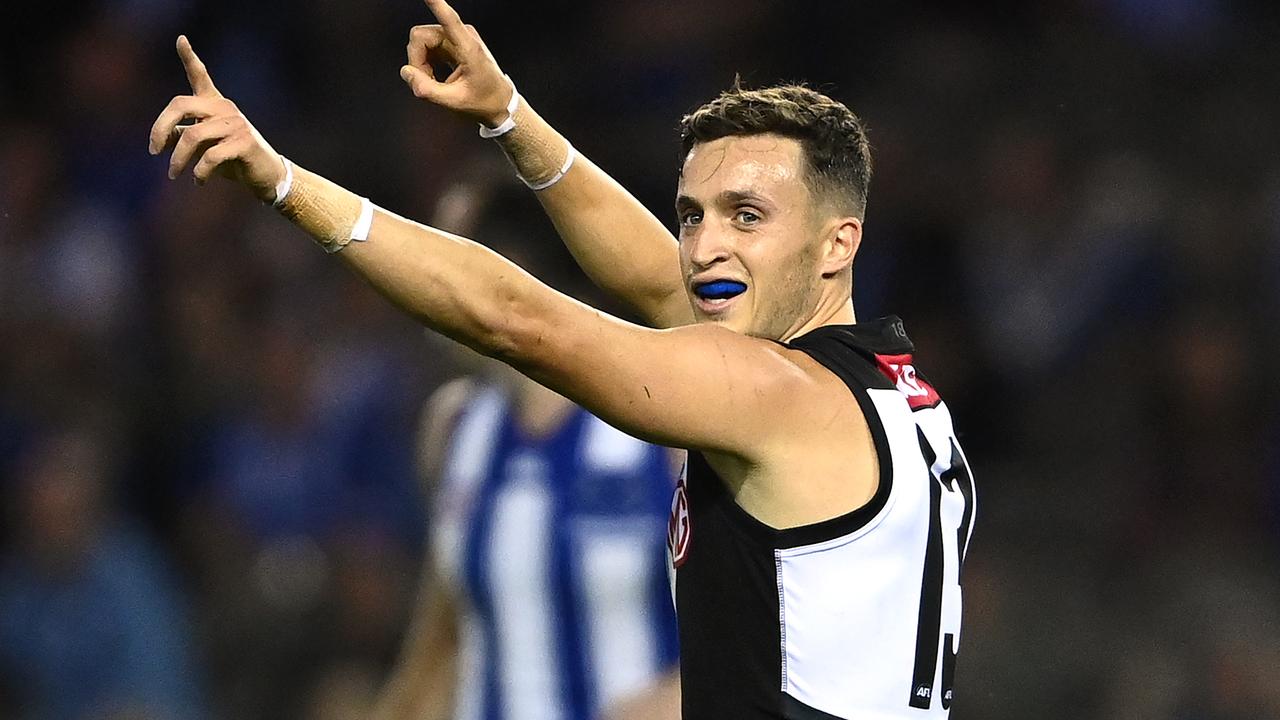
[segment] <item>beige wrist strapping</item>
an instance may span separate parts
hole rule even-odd
[[[519,102],[519,95],[512,84],[513,95],[508,107],[510,116],[496,129],[483,128],[482,136],[495,138],[515,168],[519,179],[531,189],[537,191],[550,187],[560,180],[570,169],[576,157],[576,152],[572,145],[524,102]]]
[[[336,253],[353,241],[362,242],[367,240],[372,224],[374,207],[371,202],[314,173],[293,165],[286,158],[285,163],[288,183],[281,183],[274,205],[287,218],[308,233],[328,254]]]

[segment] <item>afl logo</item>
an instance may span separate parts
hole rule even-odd
[[[675,492],[672,505],[668,528],[668,546],[673,566],[679,568],[687,558],[690,540],[690,523],[684,477],[682,476]]]

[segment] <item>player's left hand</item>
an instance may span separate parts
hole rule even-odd
[[[193,95],[176,96],[160,114],[150,130],[149,150],[153,156],[173,147],[168,174],[170,179],[177,178],[192,161],[196,161],[192,173],[198,185],[205,182],[216,172],[246,186],[263,202],[275,200],[275,189],[286,173],[283,161],[234,104],[217,90],[205,66],[195,53],[186,37],[179,36],[176,49],[184,66]],[[194,119],[195,124],[181,124]]]
[[[408,63],[401,68],[401,76],[416,96],[494,127],[506,119],[508,102],[512,97],[512,88],[496,61],[473,26],[464,24],[455,10],[444,0],[423,0],[441,24],[435,25],[418,25],[411,29],[407,51]],[[436,80],[434,65],[442,68],[450,65],[453,69],[443,81]]]

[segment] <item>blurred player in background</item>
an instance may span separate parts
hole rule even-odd
[[[676,628],[665,568],[667,517],[676,471],[668,451],[625,435],[561,396],[500,365],[484,360],[475,375],[445,384],[432,396],[425,409],[419,456],[431,506],[430,539],[418,607],[397,666],[378,703],[374,720],[561,718],[565,720],[674,720],[679,717]],[[480,179],[455,186],[443,197],[433,223],[460,232],[481,235],[540,277],[564,289],[574,281],[520,247],[544,220],[519,213],[528,198],[495,198],[492,180]]]
[[[914,347],[896,316],[858,324],[852,302],[853,262],[861,241],[870,175],[870,150],[860,121],[845,105],[803,87],[732,88],[682,121],[685,155],[677,189],[678,243],[633,197],[571,149],[522,105],[478,37],[443,0],[427,0],[442,25],[414,28],[402,76],[419,96],[434,98],[480,121],[487,135],[513,137],[505,147],[530,188],[560,190],[568,209],[551,215],[580,262],[601,285],[627,299],[661,330],[626,323],[556,292],[475,242],[394,215],[278,154],[215,85],[184,36],[177,44],[194,94],[174,98],[152,125],[150,152],[171,148],[170,177],[190,166],[199,183],[218,172],[248,187],[421,323],[521,371],[632,435],[689,451],[687,474],[676,493],[669,536],[680,630],[682,714],[687,719],[944,718],[949,714],[961,620],[960,575],[974,517],[974,485],[945,404],[915,367]],[[431,64],[453,67],[442,83]]]

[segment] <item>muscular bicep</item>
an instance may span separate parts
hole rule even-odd
[[[753,462],[785,428],[799,401],[818,390],[813,376],[795,361],[797,353],[773,342],[748,337],[717,326],[697,325],[658,331],[633,325],[583,306],[564,326],[541,340],[546,350],[532,355],[526,374],[556,389],[624,431],[658,444],[723,453]]]

